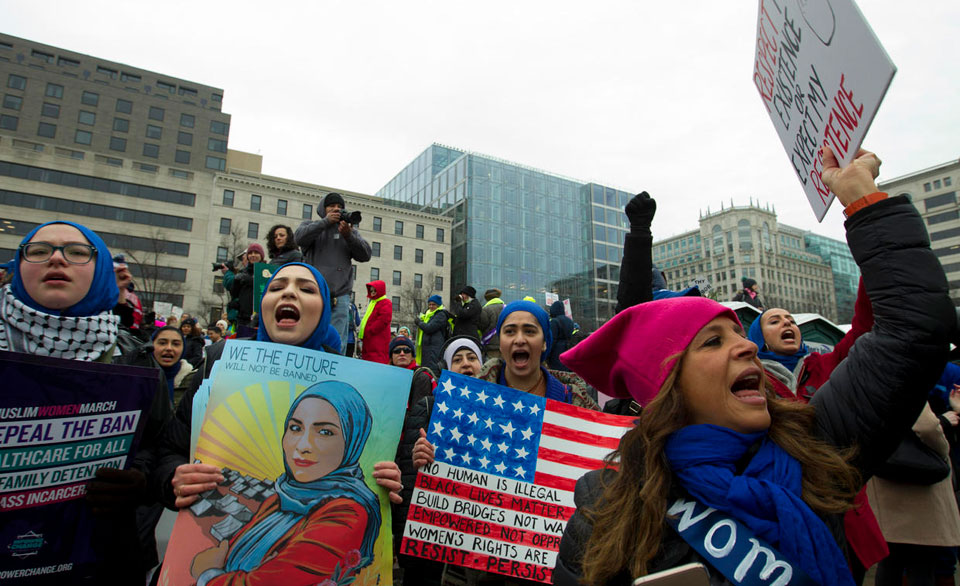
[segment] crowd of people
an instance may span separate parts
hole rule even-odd
[[[270,262],[277,265],[254,312],[253,264],[268,257],[260,244],[250,243],[240,267],[220,266],[233,300],[224,319],[201,330],[193,316],[160,318],[142,309],[123,257],[112,257],[101,239],[85,226],[61,220],[42,224],[24,237],[0,297],[0,349],[76,360],[124,363],[158,369],[160,376],[141,444],[129,470],[99,469],[86,494],[100,523],[96,535],[103,562],[89,578],[91,583],[141,584],[158,561],[151,531],[161,510],[185,508],[223,481],[221,469],[189,459],[194,396],[221,355],[228,335],[346,355],[412,371],[406,414],[395,460],[375,463],[372,474],[392,502],[395,543],[401,537],[417,471],[433,461],[435,448],[427,438],[438,378],[443,369],[579,407],[634,416],[636,422],[601,469],[585,474],[575,486],[576,512],[566,525],[553,575],[555,584],[632,584],[635,579],[691,562],[703,563],[713,584],[803,583],[861,585],[866,569],[877,565],[877,585],[953,583],[960,537],[960,520],[950,464],[960,419],[960,368],[948,366],[949,344],[957,339],[957,317],[940,263],[932,252],[921,217],[905,196],[888,197],[875,188],[880,158],[863,150],[844,168],[825,147],[822,179],[845,208],[848,243],[863,274],[852,329],[829,353],[810,351],[788,308],[763,308],[755,282],[745,280],[738,299],[764,310],[747,328],[729,307],[701,296],[697,290],[669,291],[658,280],[650,256],[656,202],[643,192],[624,209],[632,230],[626,235],[616,316],[577,344],[576,324],[559,301],[546,308],[529,299],[506,302],[496,287],[482,293],[467,284],[447,306],[433,294],[416,322],[395,328],[384,281],[369,282],[363,315],[351,301],[352,263],[370,260],[370,247],[344,213],[343,196],[331,192],[322,203],[319,219],[270,229],[267,244]],[[236,538],[199,557],[192,570],[198,584],[262,583],[279,572],[290,585],[324,582],[347,550],[370,551],[363,527],[380,519],[364,484],[330,479],[358,477],[358,458],[369,429],[346,442],[339,467],[307,478],[287,465],[276,486],[315,487],[318,495],[290,510],[284,493],[267,500],[255,518],[282,537],[261,548],[250,524]],[[692,511],[707,510],[753,551],[764,571],[745,576],[721,549],[691,535]],[[344,388],[312,388],[291,405],[287,420],[348,413],[364,422],[363,409]],[[442,584],[446,567],[440,563],[397,554],[406,584]],[[331,504],[347,491],[355,504],[335,519],[348,537],[331,546],[324,533]],[[918,441],[947,472],[933,471],[922,481],[908,470],[918,459]],[[465,570],[467,584],[527,584],[522,580]],[[297,450],[310,449],[310,438],[297,440]]]

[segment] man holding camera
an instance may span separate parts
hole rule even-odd
[[[360,236],[357,226],[361,220],[359,212],[345,212],[345,201],[341,194],[333,192],[326,195],[318,211],[321,219],[317,221],[306,220],[295,230],[295,239],[302,250],[304,262],[317,268],[324,277],[330,290],[333,302],[331,324],[341,336],[341,354],[346,346],[349,316],[350,294],[353,287],[352,261],[367,262],[371,259],[371,245]]]

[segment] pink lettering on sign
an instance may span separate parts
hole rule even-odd
[[[854,99],[853,91],[848,89],[845,84],[846,80],[845,75],[841,74],[840,86],[832,100],[832,105],[825,130],[824,146],[830,146],[838,160],[843,160],[849,152],[852,133],[857,129],[862,119],[864,108],[862,101],[858,106]],[[821,200],[825,203],[830,193],[829,189],[824,185],[820,177],[822,170],[822,154],[818,154],[810,174],[811,179]]]

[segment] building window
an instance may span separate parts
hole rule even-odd
[[[153,120],[162,121],[164,120],[165,110],[162,108],[154,106],[150,106],[148,114],[149,119]]]
[[[90,145],[92,141],[92,135],[89,131],[81,130],[76,130],[75,135],[75,143],[86,145]]]
[[[158,126],[148,124],[146,127],[146,137],[149,138],[158,140],[162,139],[162,128]]]
[[[418,273],[415,273],[414,280],[414,287],[417,289],[421,289],[423,284],[423,275]]]
[[[416,228],[416,238],[419,239],[423,239],[424,237],[424,226],[417,223]]]
[[[8,75],[8,82],[7,87],[14,89],[21,90],[25,90],[27,81],[25,77],[13,74]]]
[[[253,194],[255,195],[251,195],[251,199],[250,208],[253,211],[261,211],[262,196]]]
[[[287,207],[288,203],[287,200],[278,199],[277,204],[277,215],[287,216]]]
[[[176,92],[176,85],[171,83],[160,80],[158,80],[156,84],[157,88],[172,94]]]
[[[194,128],[195,124],[195,119],[194,115],[187,114],[182,112],[180,119],[180,126],[190,128]]]
[[[392,311],[399,313],[401,312],[401,298],[398,296],[392,296]]]
[[[125,152],[127,143],[126,139],[118,137],[110,137],[109,148],[115,151]]]
[[[399,220],[395,220],[395,234],[398,235],[403,235],[403,221]]]
[[[960,212],[957,210],[950,210],[952,211],[943,212],[929,216],[926,219],[928,225],[933,225],[939,223],[960,219]]]
[[[38,130],[37,132],[38,136],[49,138],[55,138],[56,132],[56,125],[44,122],[40,122],[38,126]]]
[[[371,281],[375,281],[380,279],[379,270],[379,268],[375,267],[371,267],[370,272],[370,279]]]
[[[254,240],[258,238],[259,228],[259,224],[255,222],[249,222],[248,225],[247,238]]]
[[[952,185],[952,181],[951,177],[946,177],[943,179],[943,183],[945,187],[953,186]]]
[[[230,234],[232,226],[231,225],[231,218],[221,218],[220,222],[219,233],[222,234]]]
[[[434,289],[437,291],[442,291],[443,289],[443,277],[439,276],[435,277],[435,282]]]
[[[436,256],[435,261],[436,266],[443,266],[444,262],[444,253],[442,252],[436,252]]]
[[[190,151],[181,150],[177,149],[175,153],[175,161],[178,163],[188,165],[190,164],[191,156]]]
[[[234,203],[234,199],[235,193],[233,190],[224,190],[223,194],[222,205],[229,207],[233,207]]]
[[[208,150],[217,152],[226,153],[227,151],[227,142],[219,139],[209,138],[208,141]]]
[[[357,270],[357,265],[352,263],[351,268],[351,277],[354,281],[356,280]],[[355,299],[355,295],[352,291],[351,294],[351,301],[352,303]]]
[[[423,250],[421,249],[415,249],[415,263],[420,264],[424,263],[423,262]]]
[[[93,106],[97,106],[99,99],[99,94],[92,92],[87,91],[83,91],[81,95],[81,103],[86,105]]]
[[[380,232],[382,227],[382,219],[379,217],[374,216],[373,221],[373,231],[378,232]]]
[[[929,210],[936,207],[952,204],[956,204],[956,196],[954,191],[930,197],[924,200],[925,210]]]
[[[218,170],[221,171],[225,170],[225,159],[208,155],[206,156],[205,167],[208,169]]]
[[[141,76],[124,72],[121,72],[120,77],[121,81],[128,81],[138,83],[142,80]]]
[[[31,56],[42,60],[48,63],[52,64],[54,61],[54,55],[46,53],[36,50],[31,50]]]
[[[4,94],[3,107],[6,108],[16,110],[20,110],[22,106],[23,99],[21,97],[8,94]]]
[[[444,242],[444,229],[442,228],[437,228],[436,231],[436,241],[439,242]]]
[[[111,69],[101,66],[97,66],[96,71],[97,73],[105,75],[112,79],[116,79],[118,72],[115,70]]]
[[[381,246],[380,242],[373,241],[375,242],[371,242],[371,248],[372,252],[371,253],[372,257],[380,257],[381,251]]]
[[[402,276],[401,271],[393,271],[392,280],[392,284],[395,286],[401,286],[402,284]]]
[[[114,118],[113,125],[113,130],[120,132],[128,132],[129,128],[129,120],[121,118]]]
[[[938,179],[933,182],[933,188],[936,189],[941,189],[942,185],[941,182],[942,181]]]
[[[93,126],[96,122],[96,113],[92,112],[80,110],[78,114],[78,123],[81,124]]]
[[[177,143],[183,145],[188,146],[192,146],[193,139],[193,135],[191,133],[182,131],[178,131],[178,136]]]
[[[402,246],[398,245],[394,245],[394,260],[402,260]]]
[[[115,111],[121,113],[132,114],[132,102],[128,100],[122,99],[117,99],[116,102]]]
[[[142,152],[143,156],[154,158],[158,158],[159,154],[159,145],[151,143],[144,143]]]
[[[223,135],[225,136],[228,135],[229,125],[223,121],[212,120],[210,127],[210,132],[214,134]]]
[[[18,127],[18,119],[16,116],[6,115],[0,115],[0,129],[11,130],[15,131]]]
[[[55,118],[59,118],[60,109],[59,105],[50,103],[44,102],[41,108],[41,116]]]
[[[46,87],[45,96],[53,98],[61,99],[63,96],[63,91],[64,89],[62,85],[52,83],[48,83]]]
[[[312,204],[308,204],[304,203],[303,206],[302,215],[302,219],[311,219],[313,211]]]

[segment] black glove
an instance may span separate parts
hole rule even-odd
[[[146,480],[144,474],[138,470],[120,470],[112,468],[100,468],[96,473],[95,477],[87,486],[86,500],[92,507],[95,515],[108,515],[133,511],[144,499]]]
[[[625,207],[625,211],[631,226],[631,231],[635,232],[649,229],[656,211],[656,202],[645,190],[632,198]]]

